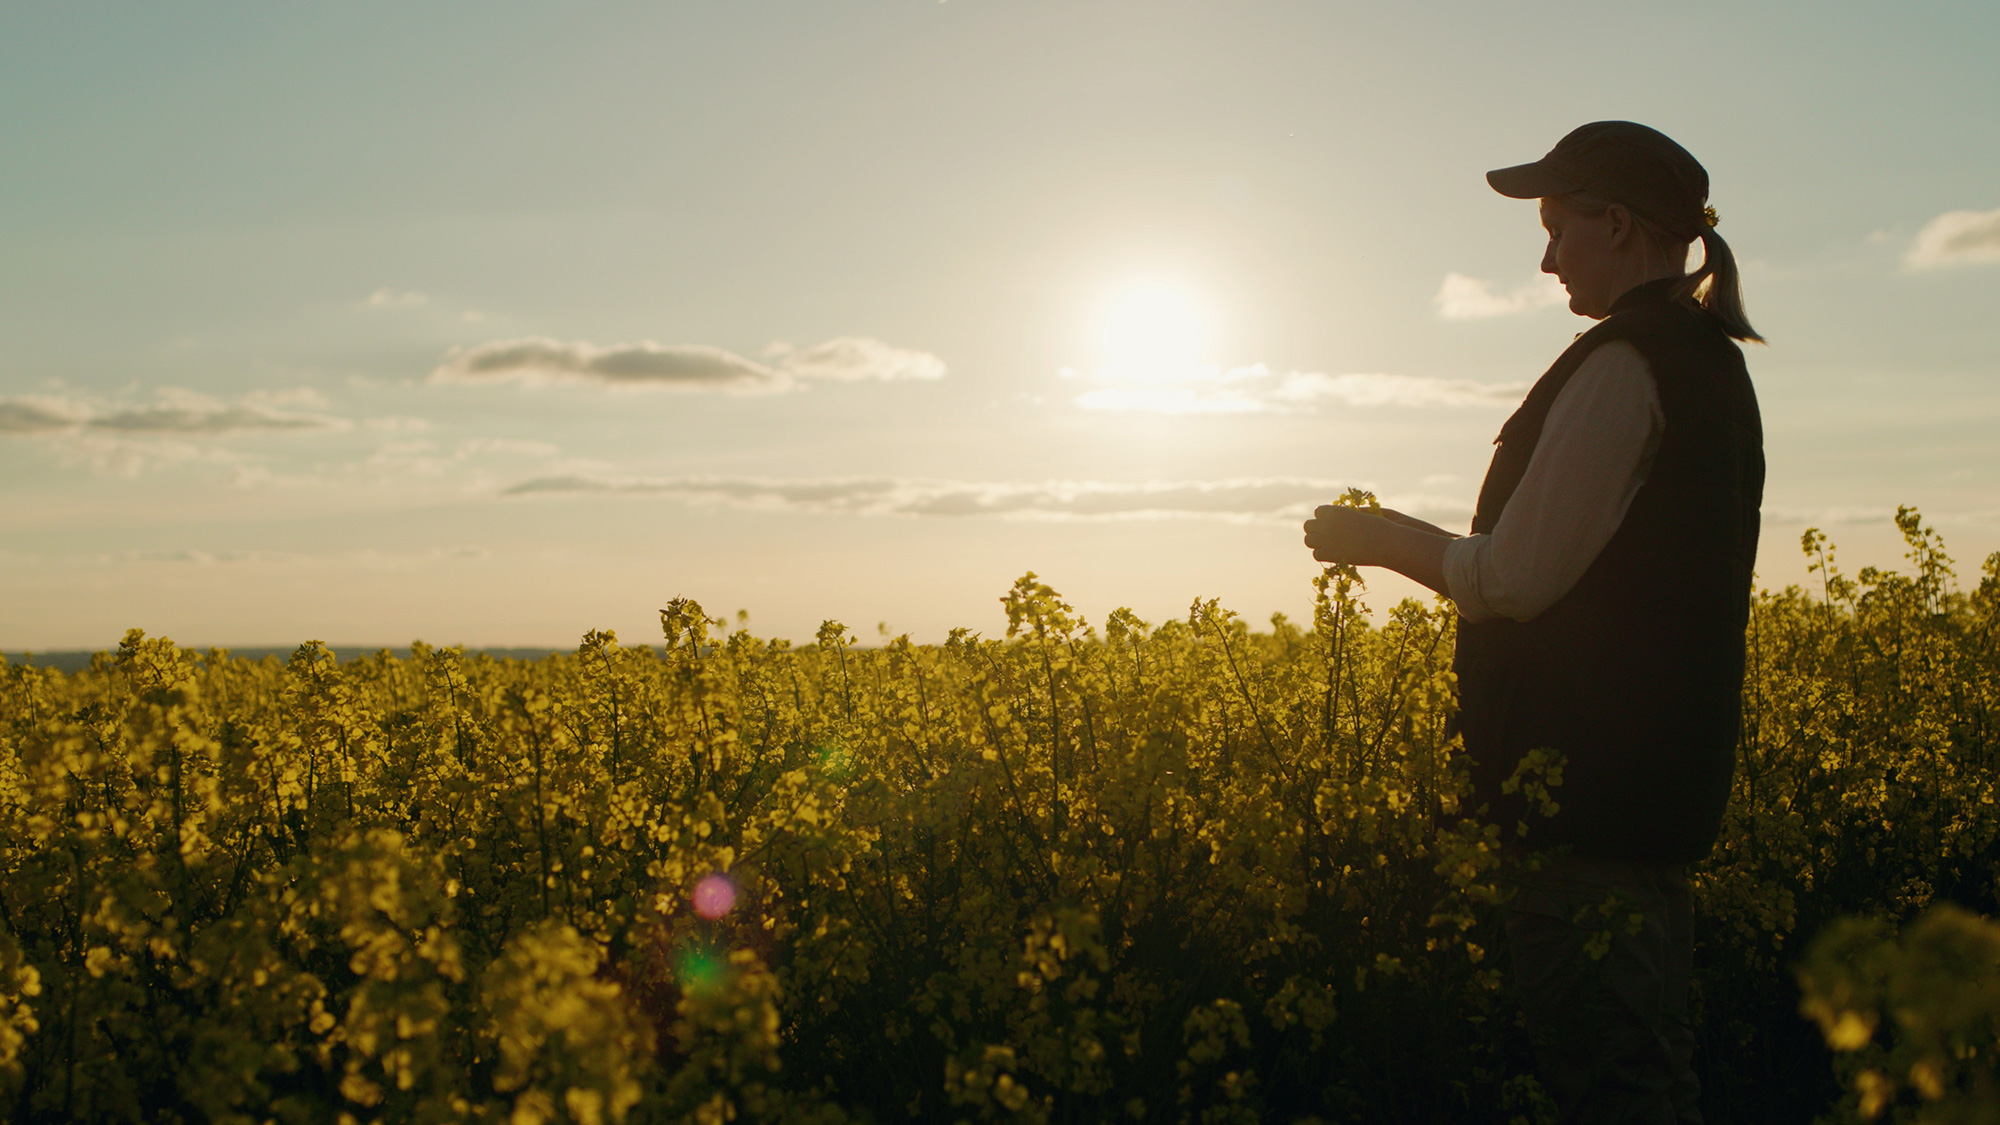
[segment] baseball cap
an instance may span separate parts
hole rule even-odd
[[[1676,237],[1692,240],[1713,223],[1713,212],[1705,210],[1709,177],[1699,162],[1681,146],[1657,130],[1630,121],[1590,122],[1568,133],[1539,161],[1487,172],[1488,184],[1505,196],[1524,199],[1558,195],[1580,190],[1623,205]]]

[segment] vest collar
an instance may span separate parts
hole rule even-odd
[[[1652,280],[1633,287],[1615,301],[1611,307],[1607,316],[1644,304],[1665,303],[1671,299],[1672,289],[1685,278],[1671,277]]]

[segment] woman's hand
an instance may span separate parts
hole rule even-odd
[[[1325,504],[1316,509],[1314,518],[1304,522],[1305,545],[1312,549],[1314,558],[1323,563],[1359,565],[1379,565],[1384,535],[1392,525],[1386,517],[1360,509]]]
[[[1443,569],[1444,546],[1455,537],[1421,520],[1388,510],[1374,512],[1332,505],[1318,507],[1313,519],[1304,522],[1305,545],[1312,549],[1314,559],[1324,563],[1383,566],[1397,571],[1440,593],[1446,593]]]

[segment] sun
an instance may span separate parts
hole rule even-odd
[[[1143,383],[1173,382],[1195,377],[1208,361],[1214,326],[1211,311],[1190,287],[1167,279],[1144,279],[1122,285],[1102,306],[1096,323],[1095,342],[1104,375],[1118,382]]]

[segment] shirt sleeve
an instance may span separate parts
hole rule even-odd
[[[1616,532],[1639,488],[1645,483],[1665,425],[1656,387],[1648,362],[1628,341],[1614,341],[1592,351],[1553,402],[1528,467],[1492,532],[1458,538],[1447,545],[1444,563],[1447,591],[1464,619],[1476,622],[1502,617],[1525,622],[1544,612],[1572,588]]]

